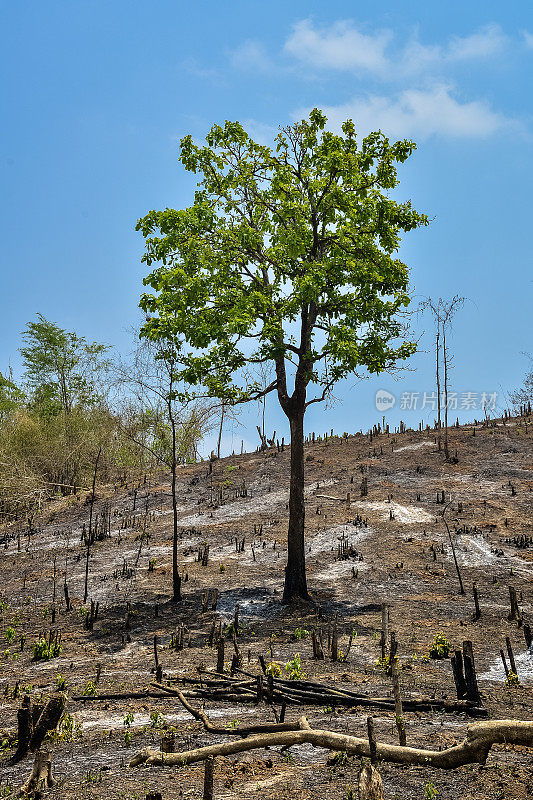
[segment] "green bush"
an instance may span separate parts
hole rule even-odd
[[[282,672],[279,663],[275,661],[270,661],[266,667],[266,674],[275,677],[281,677]]]
[[[86,685],[82,693],[83,696],[92,696],[96,695],[96,688],[95,684],[93,680],[89,680],[86,684]]]
[[[300,655],[298,652],[296,655],[285,664],[285,670],[288,675],[289,680],[295,680],[304,678],[305,674],[302,669]]]
[[[429,655],[431,659],[443,659],[448,657],[450,652],[451,646],[450,641],[441,633],[437,633],[433,644],[430,650]]]
[[[62,647],[60,643],[55,641],[49,643],[45,637],[41,637],[38,641],[33,644],[33,660],[36,661],[43,660],[48,661],[60,655],[62,651]]]

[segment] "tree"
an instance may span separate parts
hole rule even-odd
[[[465,298],[456,294],[450,301],[441,303],[442,317],[442,349],[444,369],[444,411],[445,415],[444,424],[444,453],[447,460],[450,458],[448,441],[448,410],[449,406],[448,389],[448,374],[453,362],[453,356],[450,352],[447,342],[447,335],[452,326],[456,311],[464,305]]]
[[[26,380],[31,391],[35,407],[44,413],[56,414],[62,411],[67,418],[75,406],[85,408],[96,403],[100,394],[95,385],[97,380],[108,367],[103,355],[110,347],[94,342],[88,343],[84,337],[79,337],[75,332],[67,332],[38,314],[36,322],[29,322],[22,335],[26,346],[20,349],[23,360]]]
[[[525,377],[522,386],[511,393],[510,396],[514,407],[517,411],[523,406],[527,408],[533,406],[533,368],[530,368]],[[530,360],[531,362],[531,357],[529,356]]]
[[[397,185],[397,163],[405,161],[416,147],[410,140],[391,143],[379,132],[369,134],[359,146],[353,121],[344,122],[340,136],[326,130],[326,117],[316,108],[307,119],[279,131],[274,149],[254,142],[237,121],[213,126],[206,137],[206,146],[197,145],[190,135],[181,140],[180,161],[187,170],[201,175],[192,206],[181,210],[151,211],[136,225],[147,241],[143,261],[154,270],[143,281],[155,292],[141,295],[140,306],[150,315],[141,333],[152,340],[172,342],[179,351],[181,380],[228,404],[248,402],[275,391],[289,423],[291,437],[288,551],[283,599],[308,598],[305,568],[304,529],[304,418],[307,407],[325,399],[337,382],[362,369],[378,374],[414,352],[415,344],[404,339],[400,312],[409,304],[407,266],[395,257],[401,233],[427,224],[427,217],[415,211],[410,202],[398,203],[386,194]],[[272,363],[276,373],[267,387],[243,379],[244,368],[263,363]]]
[[[20,388],[14,383],[11,368],[9,371],[9,377],[4,376],[0,371],[0,423],[3,422],[19,408],[23,405],[24,399],[24,394]]]
[[[209,427],[214,409],[204,404],[196,403],[180,404],[177,396],[183,393],[178,376],[178,352],[171,342],[161,341],[152,342],[145,340],[135,350],[131,363],[121,363],[114,365],[118,384],[128,392],[127,408],[134,414],[122,414],[130,417],[130,424],[122,427],[122,432],[143,449],[150,453],[159,462],[170,468],[173,517],[172,596],[175,602],[181,601],[181,579],[178,560],[178,532],[177,469],[179,464],[196,458],[198,445],[203,434]]]
[[[441,403],[441,389],[440,370],[441,348],[441,309],[442,299],[435,302],[430,297],[420,305],[422,309],[429,308],[432,312],[435,324],[435,354],[436,376],[437,414],[437,430],[438,450],[441,451],[442,447],[442,443],[441,430],[442,426]]]
[[[449,404],[448,381],[448,373],[453,361],[453,357],[450,353],[447,338],[452,325],[455,314],[459,308],[463,306],[465,298],[456,294],[450,301],[445,301],[442,297],[435,301],[430,298],[423,302],[421,307],[430,309],[435,323],[435,347],[436,369],[438,451],[442,449],[442,418],[441,409],[444,401],[444,450],[445,458],[449,460],[448,431],[448,412]],[[441,392],[441,375],[440,370],[441,358],[444,371],[444,393]]]

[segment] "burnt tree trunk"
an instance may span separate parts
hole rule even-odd
[[[171,377],[169,396],[167,403],[168,416],[171,424],[172,436],[171,475],[172,508],[173,510],[173,535],[172,558],[172,598],[174,602],[181,602],[182,598],[181,593],[181,577],[179,573],[178,556],[178,517],[176,487],[177,459],[177,450],[176,423],[172,406],[172,401],[173,383]]]
[[[299,599],[309,599],[306,577],[304,536],[305,526],[304,466],[304,404],[289,416],[291,437],[290,464],[289,526],[288,531],[288,553],[284,585],[283,602],[289,602]]]

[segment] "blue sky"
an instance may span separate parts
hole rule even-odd
[[[8,3],[0,2],[2,84],[0,90],[3,118],[0,157],[2,251],[1,260],[0,371],[11,362],[17,374],[21,330],[38,313],[81,335],[128,349],[128,329],[138,318],[137,303],[145,270],[140,263],[143,243],[134,222],[151,208],[187,206],[194,184],[177,162],[179,137],[189,133],[200,139],[214,122],[237,118],[259,139],[268,142],[277,126],[295,120],[315,105],[325,110],[333,127],[350,116],[362,132],[379,128],[392,138],[411,137],[418,143],[418,151],[400,170],[399,194],[433,219],[430,228],[407,235],[400,254],[410,267],[414,297],[462,294],[470,299],[457,317],[452,343],[455,354],[453,386],[459,392],[486,392],[503,393],[519,384],[529,363],[521,351],[531,351],[531,187],[533,179],[533,13],[529,0],[504,4],[487,1],[434,3],[368,2],[184,2],[128,0]],[[433,390],[430,321],[417,318],[421,350],[399,381],[387,376],[341,386],[333,409],[311,408],[307,429],[344,431],[365,428],[380,417],[374,405],[375,391],[384,387],[399,398],[388,416],[392,424],[432,417],[431,409],[408,411],[399,407],[401,392]],[[254,441],[255,409],[250,409],[234,437]],[[272,399],[268,404],[271,424],[282,432],[283,420]],[[476,416],[465,408],[460,418]]]

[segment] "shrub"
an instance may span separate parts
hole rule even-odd
[[[155,710],[150,713],[150,721],[151,727],[156,728],[160,728],[164,726],[165,720],[164,716]]]
[[[275,677],[281,677],[282,672],[281,667],[278,662],[274,661],[270,661],[266,667],[266,674]]]
[[[508,686],[515,686],[519,684],[518,675],[513,671],[511,669],[505,679],[505,685]]]
[[[33,644],[33,661],[43,660],[48,661],[60,655],[62,651],[62,647],[60,643],[61,642],[53,641],[48,642],[45,637],[41,637],[38,641]]]
[[[96,688],[95,684],[93,680],[89,680],[86,685],[82,693],[83,696],[92,696],[96,695]]]
[[[425,800],[434,800],[438,797],[439,793],[437,789],[434,784],[430,780],[425,786],[425,792],[424,796]]]
[[[289,680],[295,680],[304,678],[305,674],[302,669],[300,655],[298,652],[296,655],[285,664],[285,670],[288,675]]]
[[[437,633],[433,644],[430,650],[429,654],[430,658],[435,659],[443,659],[448,657],[450,652],[451,646],[450,641],[441,633]]]

